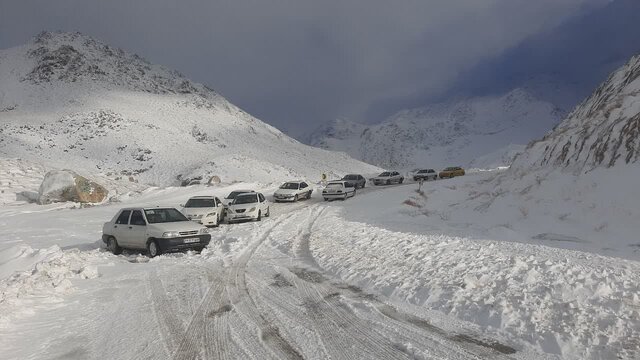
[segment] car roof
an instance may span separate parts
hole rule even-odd
[[[188,198],[191,199],[213,199],[216,197],[214,196],[208,196],[204,195],[206,196],[195,196]]]
[[[170,206],[146,206],[144,207],[129,207],[121,208],[120,211],[127,210],[152,210],[169,209],[173,209],[178,210],[174,207]]]
[[[307,181],[301,180],[293,180],[291,181],[287,181],[283,183],[302,183]]]
[[[255,193],[255,191],[253,190],[247,190],[242,189],[238,190],[234,190],[230,192],[243,193]]]
[[[249,195],[256,195],[260,194],[254,191],[251,191],[249,192],[240,193],[236,196]]]
[[[343,181],[335,180],[333,181],[329,181],[327,184],[327,185],[332,184],[341,184],[343,185],[347,182]]]

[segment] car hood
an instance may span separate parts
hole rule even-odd
[[[217,208],[213,207],[206,207],[204,208],[184,208],[180,211],[185,215],[204,215],[213,212],[215,212]]]
[[[291,195],[295,194],[300,190],[290,189],[277,189],[274,193],[274,194],[285,195]]]
[[[377,176],[372,179],[375,179],[386,180],[391,178],[391,176]]]
[[[181,221],[179,222],[173,222],[163,223],[149,224],[148,227],[153,230],[160,232],[175,231],[198,231],[203,227],[191,221]]]

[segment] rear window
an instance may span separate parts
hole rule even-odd
[[[392,175],[388,172],[384,172],[379,175],[381,177],[388,177]]]
[[[216,206],[215,201],[214,199],[195,199],[191,198],[193,199],[189,199],[185,205],[185,208],[201,208],[214,207]]]
[[[184,215],[177,210],[172,208],[167,209],[153,209],[145,210],[145,214],[149,223],[151,224],[158,223],[178,222],[183,221],[190,221]]]
[[[118,217],[115,223],[118,224],[128,224],[129,217],[131,213],[131,210],[123,210],[119,216]]]
[[[333,189],[339,188],[343,188],[343,184],[341,183],[329,183],[326,187],[326,188]]]

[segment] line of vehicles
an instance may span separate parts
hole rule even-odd
[[[201,250],[208,245],[211,239],[210,228],[219,226],[223,221],[230,223],[245,221],[258,221],[271,215],[270,203],[262,193],[247,189],[233,190],[223,199],[213,196],[196,196],[189,198],[185,204],[181,204],[181,210],[170,207],[133,207],[120,209],[114,217],[103,225],[102,239],[108,250],[115,254],[120,254],[123,249],[144,250],[151,258],[163,253],[187,250]],[[345,200],[356,195],[356,190],[366,188],[367,181],[365,177],[359,174],[348,174],[341,179],[327,182],[321,192],[322,197],[325,201],[336,200]],[[274,202],[295,202],[305,199],[310,199],[314,190],[306,181],[291,181],[283,184],[273,193]],[[435,180],[439,178],[449,178],[465,175],[464,169],[457,167],[448,167],[438,174],[432,169],[419,169],[413,173],[413,181]],[[386,171],[369,180],[375,185],[403,184],[405,178],[399,171]]]

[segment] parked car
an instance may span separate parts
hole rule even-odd
[[[415,173],[413,177],[414,181],[427,180],[425,181],[431,180],[435,180],[438,178],[438,174],[436,173],[434,169],[420,169]]]
[[[366,180],[362,175],[356,174],[349,174],[344,176],[341,180],[346,182],[353,186],[354,188],[358,189],[365,188],[366,184]]]
[[[223,204],[226,206],[230,204],[234,200],[237,195],[247,193],[253,193],[256,191],[252,190],[235,190],[228,194],[223,200]]]
[[[302,181],[295,181],[291,182],[287,182],[280,186],[274,193],[274,199],[276,202],[285,201],[292,201],[294,202],[300,199],[310,199],[313,190],[306,182]]]
[[[463,176],[465,175],[465,171],[463,168],[459,167],[447,167],[439,173],[439,177],[442,178],[452,178],[458,176]]]
[[[356,188],[352,185],[346,181],[330,181],[323,190],[322,193],[324,200],[327,201],[333,199],[339,199],[344,200],[350,197],[355,196],[356,192]]]
[[[189,199],[182,207],[181,211],[185,216],[191,220],[207,226],[218,226],[224,218],[225,213],[223,204],[221,200],[214,196],[196,196]]]
[[[126,208],[120,210],[111,221],[107,222],[103,225],[102,239],[112,253],[117,254],[121,253],[122,249],[146,249],[149,256],[154,257],[163,253],[191,249],[200,250],[209,244],[211,237],[207,228],[193,222],[175,208]]]
[[[378,176],[373,178],[372,181],[374,185],[385,185],[383,184],[389,185],[393,183],[402,184],[404,180],[404,176],[402,176],[399,172],[395,171],[387,171],[389,172],[384,172],[379,175]]]
[[[268,202],[262,193],[252,192],[246,193],[238,194],[234,199],[227,207],[227,222],[231,223],[233,222],[245,220],[253,220],[260,221],[264,215],[264,217],[270,217],[270,207]]]

